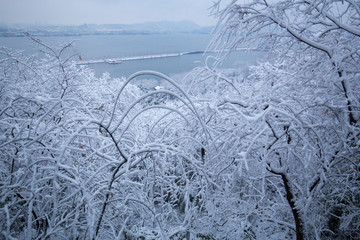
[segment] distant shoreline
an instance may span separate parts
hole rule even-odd
[[[28,31],[24,31],[20,32],[5,32],[7,33],[0,32],[0,37],[9,37],[7,38],[16,37],[26,37],[26,33],[28,33],[32,36],[37,37],[65,37],[70,36],[68,37],[75,36],[95,36],[116,35],[155,35],[179,33],[190,34],[212,34],[209,32],[179,32],[138,32],[140,31],[132,32],[112,32],[104,33],[100,32],[90,33],[43,33]]]
[[[207,27],[200,26],[190,21],[172,22],[162,21],[164,22],[149,22],[138,24],[103,24],[99,25],[95,24],[85,24],[76,26],[50,25],[8,25],[0,24],[0,37],[25,37],[25,32],[38,37],[57,36],[72,36],[95,35],[141,35],[164,34],[178,33],[201,34],[211,34],[213,27],[211,26],[205,26]]]

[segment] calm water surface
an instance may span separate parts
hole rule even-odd
[[[205,34],[178,34],[129,35],[97,35],[75,36],[42,37],[41,39],[47,44],[51,46],[58,47],[64,44],[74,41],[72,52],[80,56],[85,61],[92,60],[155,55],[199,51],[205,51],[211,39],[211,35]],[[101,76],[104,71],[109,72],[112,77],[128,76],[137,71],[144,70],[152,70],[161,72],[168,75],[186,72],[204,63],[207,56],[212,55],[216,53],[208,54],[194,54],[175,57],[170,57],[151,59],[142,59],[129,61],[125,61],[119,64],[99,63],[87,65],[94,70],[97,76]],[[238,51],[231,54],[222,67],[227,68],[231,68],[240,65],[253,63],[263,53],[257,52],[248,52]],[[0,45],[17,50],[24,50],[25,53],[32,54],[36,52],[31,41],[25,37],[12,37],[8,38],[0,37]]]

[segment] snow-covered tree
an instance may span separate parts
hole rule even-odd
[[[43,60],[35,56],[28,57],[7,49],[2,49],[0,127],[2,132],[1,145],[1,210],[5,217],[1,222],[1,233],[5,238],[43,239],[95,238],[118,239],[179,238],[188,234],[204,202],[204,191],[210,186],[207,174],[203,169],[204,159],[203,146],[209,141],[200,115],[196,107],[185,91],[171,79],[161,74],[152,72],[140,72],[126,79],[112,79],[106,74],[97,79],[89,69],[77,66],[71,58],[72,54],[66,52],[72,46],[68,44],[58,50],[48,46],[38,39],[31,38],[45,55]],[[164,89],[144,91],[132,83],[141,75],[159,76],[171,86],[171,90]]]
[[[220,71],[207,66],[195,69],[180,83],[160,73],[146,71],[135,73],[127,78],[113,79],[106,73],[98,79],[88,68],[75,65],[70,43],[56,49],[45,44],[39,39],[29,36],[41,52],[41,56],[30,56],[4,48],[0,49],[0,189],[1,235],[7,239],[261,239],[359,239],[360,226],[359,93],[360,3],[352,0],[285,0],[281,1],[259,0],[240,1],[234,0],[226,5],[221,0],[214,5],[215,14],[219,17],[216,34],[211,46],[219,50],[219,62],[239,46],[265,50],[266,56],[248,71]],[[162,79],[164,88],[147,89],[136,86],[137,78],[145,75]]]
[[[223,103],[216,107],[217,111],[224,109],[222,116],[226,119],[238,118],[240,129],[229,131],[231,143],[240,142],[231,155],[226,149],[223,153],[235,157],[232,164],[236,166],[234,171],[242,171],[240,166],[247,166],[246,176],[241,176],[241,180],[248,184],[237,191],[250,188],[254,191],[249,199],[238,198],[253,207],[245,209],[242,216],[247,216],[251,226],[251,234],[253,238],[268,238],[286,229],[291,229],[287,237],[295,234],[297,239],[344,238],[358,238],[359,220],[358,210],[359,194],[356,190],[359,184],[359,86],[359,3],[354,1],[233,1],[223,8],[221,0],[214,6],[219,19],[216,36],[212,44],[225,50],[235,50],[238,46],[268,50],[268,58],[252,69],[250,78],[237,84],[237,94],[225,97]],[[344,187],[338,184],[346,181]],[[242,160],[244,164],[235,163]],[[236,83],[228,81],[232,86]]]

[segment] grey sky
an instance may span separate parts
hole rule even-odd
[[[139,23],[149,21],[153,21],[168,20],[172,21],[191,20],[201,25],[211,25],[215,23],[214,17],[209,17],[210,12],[209,7],[213,5],[213,0],[0,0],[0,23],[55,24],[74,24],[95,23],[99,24],[106,23]]]

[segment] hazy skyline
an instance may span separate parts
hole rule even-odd
[[[210,14],[210,8],[213,4],[213,0],[0,0],[0,23],[40,24],[55,24],[68,25],[95,24],[107,24],[111,23],[118,24],[125,24],[140,23],[150,21],[173,21],[190,20],[195,22],[200,25],[207,26],[215,24],[214,18]]]

